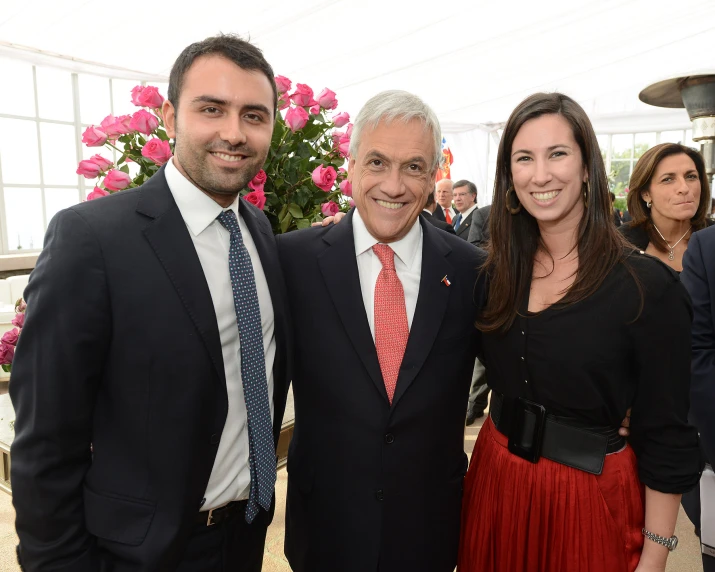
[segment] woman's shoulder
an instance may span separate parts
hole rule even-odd
[[[639,249],[627,249],[621,262],[616,267],[621,279],[620,282],[641,291],[647,300],[657,300],[666,292],[680,282],[679,273],[674,270],[657,258],[650,255]]]
[[[639,249],[644,250],[647,248],[649,241],[649,237],[645,229],[642,225],[635,225],[632,221],[619,226],[618,230],[628,241]]]

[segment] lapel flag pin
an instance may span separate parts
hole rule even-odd
[[[442,279],[441,282],[443,282],[446,286],[450,286],[451,284],[450,280],[448,278],[446,274]]]

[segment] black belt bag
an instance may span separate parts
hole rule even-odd
[[[508,447],[510,452],[533,463],[544,457],[552,461],[596,475],[601,475],[606,454],[619,451],[625,447],[626,439],[618,434],[618,428],[585,426],[572,419],[548,414],[543,406],[521,398],[509,399],[493,391],[490,406],[490,415],[497,430],[509,438]]]

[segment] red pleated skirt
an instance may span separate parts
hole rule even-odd
[[[542,458],[535,464],[510,453],[507,448],[507,438],[496,430],[489,418],[480,432],[465,479],[458,572],[632,572],[637,567],[643,545],[642,528],[644,524],[644,489],[638,478],[635,455],[629,446],[617,453],[607,455],[602,474],[597,476]]]

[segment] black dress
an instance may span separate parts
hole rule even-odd
[[[643,293],[642,301],[634,278],[623,263],[617,264],[597,291],[586,300],[564,307],[557,304],[539,313],[519,316],[506,335],[492,333],[483,335],[485,364],[492,389],[511,398],[522,397],[545,406],[549,413],[572,417],[593,425],[619,427],[628,408],[632,406],[630,442],[637,456],[640,481],[653,489],[668,493],[683,493],[698,483],[701,467],[697,430],[688,423],[692,313],[688,295],[677,274],[655,258],[636,252],[628,256],[627,262],[640,283]]]

